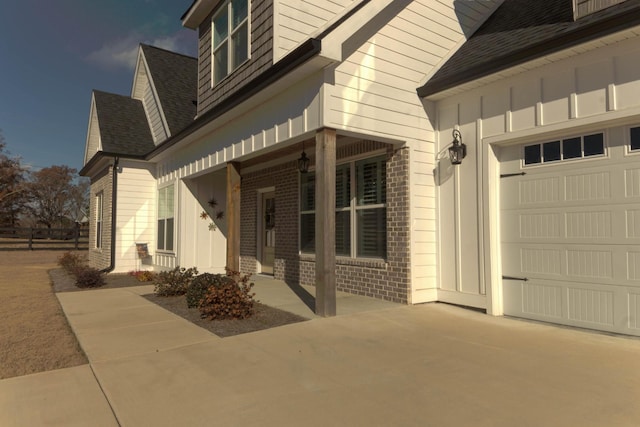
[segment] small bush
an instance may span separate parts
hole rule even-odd
[[[85,267],[83,268],[76,268],[75,272],[76,280],[76,286],[83,288],[89,288],[100,287],[104,285],[105,283],[102,272],[94,268],[90,267]]]
[[[184,295],[193,279],[198,273],[196,267],[187,269],[177,266],[172,270],[160,272],[155,276],[154,281],[155,288],[154,291],[157,296],[169,296]]]
[[[250,317],[254,314],[254,299],[255,293],[251,293],[251,288],[255,285],[249,282],[249,275],[243,275],[235,271],[227,270],[227,276],[224,281],[215,284],[207,289],[198,307],[202,317],[211,320],[234,319],[244,319]]]
[[[79,268],[84,266],[84,259],[80,256],[76,254],[70,252],[66,252],[58,258],[58,264],[69,274],[75,275],[75,270]]]
[[[153,281],[155,277],[155,273],[151,271],[142,270],[144,271],[135,270],[137,271],[130,271],[128,274],[135,277],[139,282],[148,282]]]
[[[188,308],[195,308],[199,306],[208,289],[212,286],[218,286],[226,282],[236,283],[231,278],[219,274],[203,273],[193,279],[186,292],[186,301]]]

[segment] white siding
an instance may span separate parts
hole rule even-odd
[[[177,222],[179,229],[179,246],[178,250],[179,264],[186,267],[197,266],[199,273],[224,273],[226,262],[226,217],[222,219],[216,219],[216,213],[224,210],[226,203],[226,173],[224,169],[198,178],[183,181],[181,185],[179,215]],[[217,203],[216,208],[209,206],[208,202],[214,198]],[[200,215],[204,211],[210,216],[203,220]],[[209,229],[209,223],[215,223],[215,229]]]
[[[342,13],[353,0],[274,0],[274,63],[307,39],[319,29],[325,27],[327,23]]]
[[[132,91],[132,98],[142,101],[154,142],[157,145],[165,140],[169,136],[165,122],[162,116],[161,106],[158,100],[148,73],[146,63],[142,51],[140,51]]]
[[[151,269],[151,262],[143,264],[137,255],[135,243],[147,243],[150,254],[155,255],[156,182],[149,166],[139,163],[122,161],[120,165],[123,171],[118,174],[117,201],[118,213],[116,231],[116,268],[113,272],[125,272],[142,269]]]
[[[438,191],[439,204],[440,254],[439,270],[441,289],[482,293],[489,285],[494,286],[499,270],[490,258],[491,248],[490,239],[494,239],[497,217],[495,206],[490,203],[500,189],[495,181],[500,169],[493,161],[493,151],[499,151],[502,144],[535,142],[599,131],[616,126],[640,123],[640,49],[639,36],[625,41],[629,34],[619,36],[622,41],[610,44],[596,43],[601,47],[591,49],[555,62],[526,71],[447,98],[437,103],[438,133],[441,149],[445,149],[451,140],[451,130],[458,124],[469,152],[462,165],[454,169],[452,173],[443,173]],[[438,170],[449,170],[444,161],[439,166]],[[572,52],[580,51],[580,47],[575,47]]]
[[[151,85],[147,85],[147,88],[145,89],[143,105],[147,116],[154,141],[157,144],[163,141],[167,138],[167,133],[165,130],[164,124],[160,112],[159,105],[157,101],[152,88]]]
[[[84,163],[85,164],[101,149],[100,144],[100,138],[99,123],[97,118],[97,114],[93,97],[90,111],[90,115],[86,145]]]
[[[238,119],[223,123],[212,133],[205,135],[197,135],[188,147],[165,157],[158,165],[158,176],[161,183],[171,180],[196,176],[224,167],[226,163],[258,151],[275,149],[277,144],[290,141],[304,136],[313,135],[313,131],[321,126],[321,75],[314,75],[303,81],[293,85],[283,92],[274,92],[273,96],[267,96],[265,101],[249,110],[239,114]],[[249,114],[251,119],[247,120]]]
[[[413,303],[435,299],[436,277],[436,213],[435,188],[433,176],[435,152],[435,134],[425,108],[415,92],[425,79],[475,27],[486,18],[497,2],[464,2],[424,0],[412,2],[380,29],[373,21],[370,28],[362,27],[357,35],[363,39],[351,44],[357,46],[335,70],[335,85],[330,88],[326,114],[327,126],[341,130],[407,142],[411,149],[411,214]]]

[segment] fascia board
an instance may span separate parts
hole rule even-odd
[[[215,7],[217,7],[221,0],[197,0],[181,18],[183,27],[194,30],[198,29],[199,25],[203,22]]]

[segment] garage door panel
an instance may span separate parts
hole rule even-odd
[[[608,331],[640,335],[640,157],[625,155],[624,143],[609,141],[607,156],[580,160],[564,160],[523,167],[522,162],[523,147],[506,147],[502,152],[509,161],[500,164],[502,177],[500,181],[500,223],[504,305],[505,314],[532,319]]]
[[[513,309],[504,314],[541,321],[559,323],[573,326],[606,331],[639,335],[640,331],[640,293],[628,288],[617,286],[602,288],[596,284],[576,283],[536,279],[525,282],[507,281],[504,285],[504,301]]]

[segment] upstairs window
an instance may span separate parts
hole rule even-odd
[[[250,7],[249,0],[228,0],[213,17],[212,24],[212,42],[213,58],[212,65],[213,85],[217,84],[249,58],[249,13]]]

